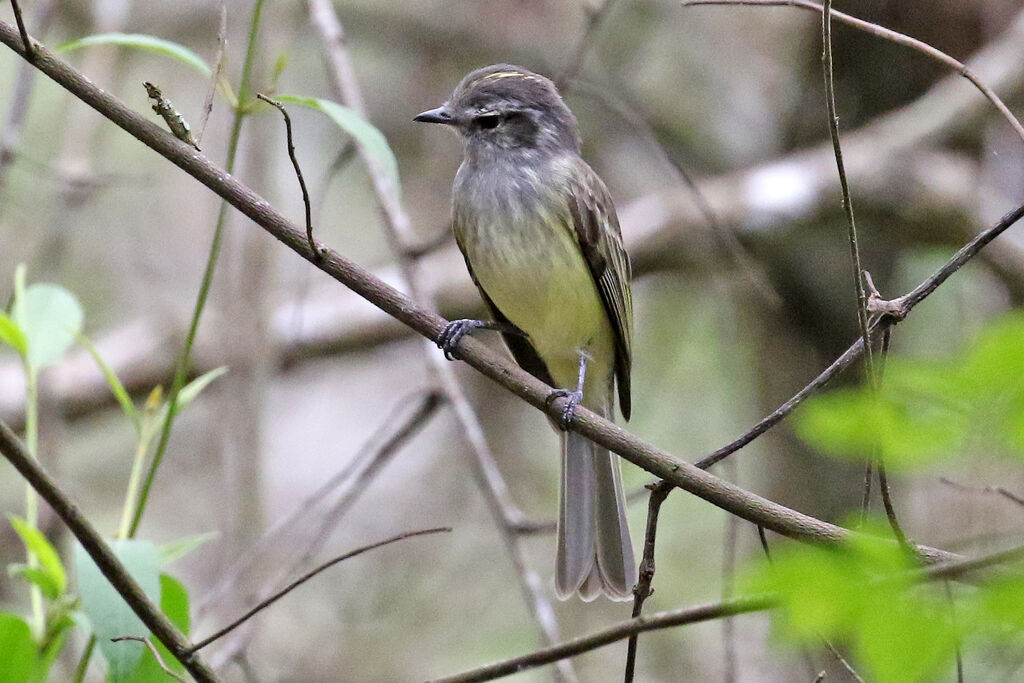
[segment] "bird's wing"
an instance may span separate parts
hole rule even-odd
[[[576,166],[568,175],[567,201],[574,229],[583,255],[596,284],[609,319],[614,329],[616,342],[616,355],[615,370],[618,386],[620,409],[625,419],[629,419],[631,410],[630,381],[633,316],[630,286],[631,270],[629,258],[624,248],[617,216],[610,194],[600,177],[578,156],[570,162]]]

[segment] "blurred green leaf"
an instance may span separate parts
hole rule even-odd
[[[23,333],[18,325],[6,314],[0,311],[0,342],[6,344],[23,356],[25,355],[27,348],[27,342]]]
[[[39,530],[31,526],[24,520],[12,515],[11,520],[12,526],[23,542],[27,550],[31,551],[40,563],[40,568],[50,576],[57,595],[63,593],[67,585],[66,574],[62,563],[56,550]]]
[[[200,56],[190,49],[179,44],[149,35],[140,34],[108,33],[94,35],[64,43],[56,48],[56,52],[65,52],[79,49],[84,47],[100,45],[112,45],[143,50],[170,57],[187,65],[209,78],[213,71]]]
[[[185,537],[160,546],[161,561],[166,564],[174,561],[190,553],[207,542],[219,536],[218,532],[214,531]]]
[[[763,560],[752,567],[743,582],[744,589],[755,593],[774,592],[781,602],[775,617],[779,635],[791,643],[807,645],[817,643],[821,638],[850,643],[861,661],[880,683],[905,683],[924,680],[940,666],[948,663],[955,634],[943,596],[931,585],[913,585],[911,571],[915,565],[891,538],[862,533],[851,536],[848,542],[835,550],[808,546],[788,546],[771,562]],[[879,526],[871,531],[883,532]]]
[[[138,432],[140,426],[138,413],[126,389],[113,371],[102,358],[93,343],[83,334],[79,333],[76,338],[87,350],[103,373],[109,387],[119,403],[124,414],[130,419]]]
[[[35,372],[58,361],[73,343],[82,326],[83,312],[75,296],[60,286],[47,283],[36,283],[26,288],[16,299],[14,319],[24,335],[27,347],[26,355],[30,366]]]
[[[19,577],[38,587],[46,598],[51,601],[56,599],[60,596],[61,590],[54,578],[49,572],[40,567],[33,567],[25,564],[17,563],[8,564],[8,575],[12,577]]]
[[[0,665],[0,683],[27,683],[36,680],[37,657],[36,648],[29,625],[21,618],[13,614],[0,612],[0,653],[2,653],[2,665]]]
[[[179,393],[177,402],[179,410],[186,407],[214,380],[227,373],[228,369],[225,365],[206,372],[193,380],[183,387]]]
[[[142,656],[144,646],[131,641],[111,642],[111,638],[119,636],[149,637],[149,631],[106,579],[92,560],[80,545],[75,546],[75,560],[82,611],[88,616],[100,649],[108,663],[108,680],[114,683],[129,681]],[[160,600],[159,550],[152,542],[140,540],[119,540],[111,542],[111,548],[147,596],[156,603]]]
[[[397,161],[384,135],[375,127],[353,110],[331,101],[316,98],[290,95],[282,95],[275,98],[282,102],[297,104],[323,113],[330,117],[337,126],[353,137],[356,141],[367,153],[371,163],[377,166],[379,171],[394,185],[396,192],[400,191],[400,184]]]

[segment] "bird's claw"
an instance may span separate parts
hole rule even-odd
[[[545,400],[546,407],[550,407],[553,402],[559,398],[565,398],[566,401],[559,419],[559,425],[563,431],[567,431],[569,426],[575,417],[576,408],[583,399],[583,392],[578,390],[576,391],[571,391],[563,389],[556,389],[551,392]]]
[[[443,352],[446,359],[450,361],[455,360],[454,351],[463,337],[475,330],[485,325],[482,321],[470,319],[459,319],[448,323],[439,335],[436,341],[437,345]]]

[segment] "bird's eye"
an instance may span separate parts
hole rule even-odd
[[[475,117],[474,122],[482,129],[493,129],[498,126],[502,118],[500,114],[486,114]]]

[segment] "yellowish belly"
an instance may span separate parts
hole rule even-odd
[[[550,226],[540,220],[514,225],[477,225],[473,235],[461,240],[474,273],[481,286],[497,307],[511,322],[528,334],[556,383],[564,388],[575,388],[580,352],[587,353],[591,358],[588,368],[588,387],[607,385],[614,362],[614,344],[612,330],[592,276],[573,235],[562,225]]]

